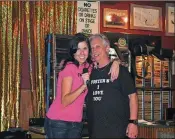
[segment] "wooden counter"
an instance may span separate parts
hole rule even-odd
[[[151,139],[156,138],[163,138],[161,139],[170,138],[175,138],[175,126],[170,126],[162,125],[156,124],[158,125],[151,125],[139,124],[139,134],[138,138],[147,138]],[[30,133],[31,131],[32,137],[33,138],[35,138],[44,137],[44,129],[43,127],[35,126],[30,126],[29,129]],[[87,138],[87,123],[83,131],[83,138]]]
[[[170,138],[175,138],[175,126],[158,125],[149,125],[139,124],[139,134],[138,138],[163,138],[161,139]]]

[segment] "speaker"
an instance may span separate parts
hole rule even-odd
[[[170,120],[175,121],[175,108],[169,108],[165,109],[165,120]]]
[[[173,50],[164,48],[160,49],[160,55],[164,58],[172,58],[173,54]]]
[[[56,35],[56,53],[55,51],[56,55],[56,65],[58,66],[60,62],[64,59],[68,58],[69,56],[70,42],[73,36],[67,35]]]

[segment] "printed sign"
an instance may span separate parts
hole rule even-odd
[[[99,12],[100,8],[100,4],[99,1],[95,2],[79,1],[77,1],[77,33],[80,32],[84,33],[89,34],[99,33],[99,29],[100,25],[99,21],[100,15],[99,17],[100,10]]]

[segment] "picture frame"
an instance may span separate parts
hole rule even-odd
[[[117,28],[128,29],[128,10],[121,10],[108,8],[104,8],[103,13],[103,27]]]
[[[149,6],[141,5],[131,4],[130,7],[130,29],[138,29],[143,30],[158,31],[162,31],[162,8],[160,7]]]
[[[175,4],[173,3],[166,3],[166,7],[165,11],[166,9],[165,13],[166,11],[165,20],[165,35],[168,36],[175,36],[175,16],[174,18],[175,14]]]

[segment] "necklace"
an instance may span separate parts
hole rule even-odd
[[[103,67],[99,68],[97,66],[97,70],[101,72],[105,70],[110,64],[111,62],[108,63],[108,64]]]

